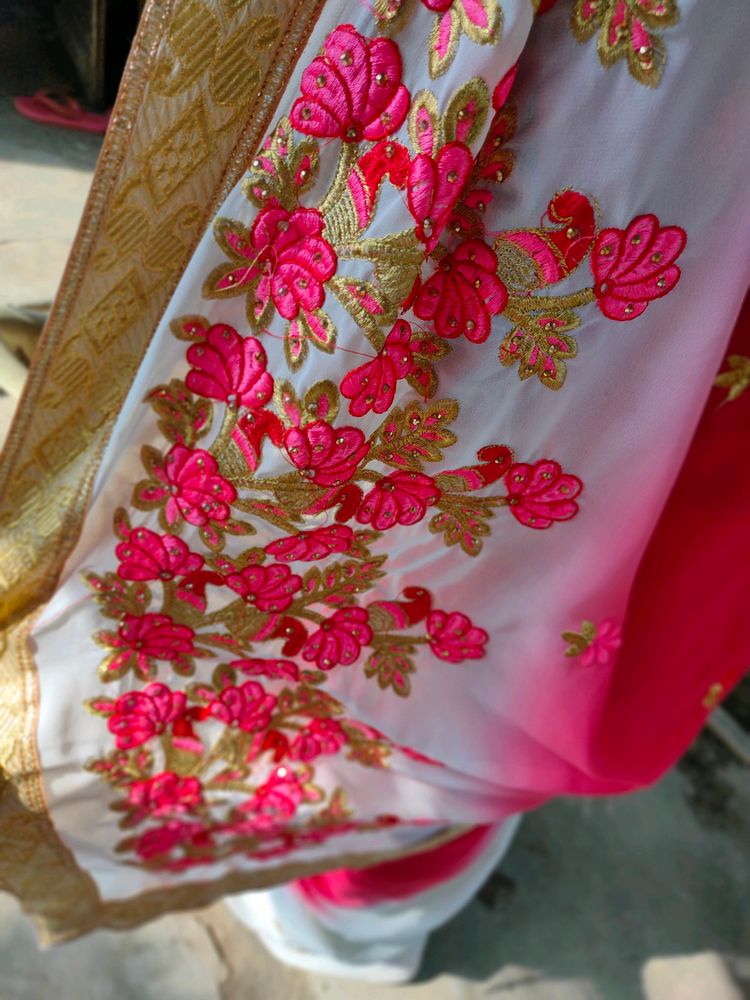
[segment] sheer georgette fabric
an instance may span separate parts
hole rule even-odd
[[[136,923],[225,894],[406,858],[538,806],[554,795],[624,793],[656,779],[677,757],[749,664],[750,641],[743,623],[750,573],[747,486],[750,345],[738,315],[748,282],[750,9],[742,0],[597,0],[390,0],[154,2],[146,6],[75,247],[5,452],[2,470],[2,603],[0,876],[51,939]],[[376,900],[372,877],[336,875],[305,883],[311,892]]]

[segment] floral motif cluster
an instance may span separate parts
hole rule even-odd
[[[117,790],[125,837],[119,847],[145,865],[176,870],[235,854],[267,859],[334,835],[398,822],[394,816],[353,817],[344,789],[316,785],[316,761],[338,754],[361,765],[383,767],[393,752],[434,763],[347,715],[339,702],[323,689],[331,671],[359,669],[385,691],[410,695],[418,652],[452,667],[482,659],[489,636],[463,609],[439,606],[426,588],[415,585],[389,600],[367,596],[386,574],[387,556],[373,549],[385,536],[421,525],[470,556],[478,556],[498,512],[514,530],[545,531],[576,516],[583,483],[553,459],[520,460],[507,444],[483,443],[473,464],[452,468],[445,455],[455,443],[459,402],[437,397],[439,364],[461,337],[480,351],[500,317],[511,326],[499,347],[501,362],[553,389],[564,383],[580,306],[593,302],[611,320],[633,320],[677,283],[685,232],[644,214],[624,228],[598,229],[591,200],[573,190],[556,193],[539,228],[486,233],[484,213],[513,168],[514,111],[506,104],[514,69],[491,90],[480,77],[461,85],[441,113],[431,90],[412,95],[403,82],[400,50],[392,37],[366,38],[349,25],[334,29],[301,77],[300,94],[254,158],[243,189],[257,211],[253,224],[222,218],[214,229],[225,259],[205,278],[204,298],[244,297],[249,333],[195,314],[174,320],[171,331],[185,343],[185,376],[153,388],[147,395],[166,445],[141,450],[145,476],[134,488],[131,507],[148,515],[148,524],[133,524],[124,509],[115,513],[117,571],[87,577],[109,625],[95,636],[105,651],[99,674],[104,684],[132,675],[136,687],[116,698],[94,697],[89,707],[107,720],[115,749],[89,765]],[[283,322],[286,364],[298,372],[312,347],[331,353],[336,347],[331,298],[350,316],[372,353],[339,381],[318,380],[301,395],[281,373],[271,372],[260,338],[277,316]],[[434,77],[444,72],[459,33],[489,43],[502,26],[495,0],[423,2],[435,19],[439,59],[431,64]],[[404,194],[412,226],[384,236],[368,236],[385,184]],[[575,293],[553,296],[537,292],[568,277],[588,258],[594,284]],[[337,143],[339,161],[328,190],[308,205],[318,184],[323,146]],[[167,672],[191,680],[170,687]],[[396,137],[404,126],[410,147]],[[253,535],[274,540],[253,546]]]

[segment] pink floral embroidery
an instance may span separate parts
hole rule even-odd
[[[225,402],[232,408],[241,407],[255,408],[263,406],[271,398],[273,391],[273,380],[266,370],[266,355],[259,341],[252,337],[242,338],[235,329],[224,324],[211,326],[204,342],[193,344],[187,352],[187,358],[192,367],[185,380],[189,389],[199,395]]]
[[[409,525],[416,523],[424,517],[428,507],[437,503],[442,493],[437,487],[433,478],[422,473],[402,471],[400,470],[380,479],[364,498],[356,514],[356,518],[360,523],[367,524],[380,531],[388,529],[396,524]]]
[[[303,133],[321,138],[337,137],[346,142],[376,141],[396,132],[404,122],[409,106],[409,93],[401,81],[402,64],[399,49],[394,42],[381,38],[372,40],[363,36],[349,24],[337,28],[325,39],[322,55],[318,56],[303,73],[301,83],[302,96],[293,103],[290,116],[293,127]]]
[[[300,678],[299,669],[295,663],[289,660],[279,659],[248,658],[232,661],[230,667],[249,676],[263,676],[273,679],[284,679],[298,682]]]
[[[559,464],[549,460],[540,460],[532,465],[524,463],[515,463],[508,471],[505,477],[505,483],[509,493],[507,502],[514,517],[522,524],[537,529],[547,529],[555,521],[564,521],[574,517],[579,508],[575,500],[583,488],[583,483],[577,476],[563,473]]]
[[[310,661],[314,660],[320,669],[327,671],[338,664],[350,665],[359,657],[361,647],[372,640],[372,630],[368,623],[368,614],[365,609],[357,607],[347,607],[336,611],[307,640],[302,654],[304,659]]]
[[[147,815],[160,816],[167,814],[193,811],[202,804],[202,785],[196,777],[181,777],[173,772],[160,772],[143,781],[135,781],[129,786],[127,799],[134,812],[129,818],[131,822],[138,822]]]
[[[321,486],[333,486],[342,484],[352,477],[358,465],[370,448],[361,429],[351,427],[335,428],[326,422],[317,420],[302,428],[294,427],[287,430],[284,437],[284,444],[292,462],[304,477]]]
[[[148,613],[141,616],[126,614],[116,634],[110,633],[99,633],[100,640],[108,646],[121,651],[105,661],[107,673],[120,674],[132,667],[140,677],[147,678],[155,672],[155,659],[171,662],[175,670],[189,672],[192,667],[191,657],[196,653],[193,643],[194,633],[190,627],[175,623],[168,615]]]
[[[295,319],[301,310],[307,314],[322,306],[325,296],[324,283],[336,272],[337,258],[332,246],[321,236],[325,224],[322,214],[316,209],[298,208],[290,212],[273,199],[258,215],[250,231],[249,241],[229,226],[223,229],[223,238],[236,256],[248,262],[217,277],[215,288],[219,291],[235,290],[250,284],[255,285],[253,311],[257,320],[263,315],[271,298],[280,315],[287,319]]]
[[[161,683],[152,683],[141,691],[131,691],[120,696],[107,708],[109,730],[115,735],[117,749],[126,750],[139,746],[153,738],[165,733],[170,726],[184,717],[186,702],[185,694],[180,691],[174,691]]]
[[[134,841],[133,848],[141,859],[148,861],[169,853],[177,846],[189,845],[193,848],[204,848],[206,852],[203,856],[204,861],[212,860],[209,853],[214,844],[210,831],[199,822],[186,822],[174,820],[162,826],[150,828]],[[201,858],[197,850],[191,859],[170,864],[169,868],[175,870],[198,862]]]
[[[473,165],[473,154],[463,142],[451,142],[442,147],[434,158],[424,153],[417,155],[410,166],[407,187],[408,204],[410,212],[417,223],[416,232],[428,251],[433,250],[460,196]]]
[[[292,573],[287,565],[276,565],[264,566],[252,565],[225,577],[226,584],[248,603],[265,612],[279,612],[289,607],[302,585],[302,578]]]
[[[603,230],[595,241],[591,257],[591,265],[596,283],[594,292],[599,307],[607,318],[623,321],[631,320],[642,314],[652,300],[665,295],[673,289],[680,277],[680,269],[674,262],[685,247],[687,237],[684,229],[674,226],[661,227],[655,215],[643,215],[634,219],[625,230],[612,228]]]
[[[307,761],[323,754],[336,754],[347,741],[346,735],[342,727],[335,719],[313,719],[311,723],[306,727],[292,743],[290,749],[290,758],[299,760]]]
[[[401,189],[406,185],[411,160],[408,151],[404,146],[397,142],[382,140],[360,157],[350,174],[347,182],[355,207],[360,228],[365,228],[371,221],[380,185],[386,176],[395,187]]]
[[[306,800],[314,800],[314,793],[308,790],[295,772],[284,766],[277,768],[263,785],[257,788],[255,794],[239,807],[241,811],[252,814],[252,818],[249,822],[251,828],[262,828],[276,825],[294,816],[299,805]]]
[[[230,517],[230,505],[236,498],[236,491],[233,485],[218,473],[218,464],[213,455],[202,449],[191,450],[182,445],[175,445],[167,454],[164,464],[153,469],[154,475],[164,486],[152,488],[146,498],[152,501],[166,497],[165,516],[167,523],[171,525],[180,518],[195,526],[202,526],[211,521],[224,522]]]
[[[226,686],[207,707],[209,715],[228,726],[238,728],[249,733],[265,729],[270,724],[271,714],[277,702],[276,696],[267,693],[259,682],[249,681],[240,686]]]
[[[348,411],[354,416],[360,417],[371,411],[379,414],[387,411],[392,404],[398,380],[405,378],[414,371],[414,353],[415,339],[410,324],[404,320],[398,320],[390,331],[382,349],[375,359],[349,372],[342,381],[340,387],[342,395],[351,400]]]
[[[486,631],[473,625],[470,619],[461,612],[445,612],[441,610],[434,610],[427,616],[426,627],[430,648],[436,656],[453,663],[458,663],[468,659],[477,659],[483,657],[485,652],[484,647],[489,637]]]
[[[280,562],[311,561],[322,559],[333,553],[343,553],[350,550],[354,536],[353,528],[343,525],[332,525],[288,536],[268,544],[265,548],[266,552]]]
[[[583,620],[580,632],[562,632],[562,638],[570,645],[564,654],[569,657],[580,657],[581,666],[600,665],[606,665],[613,659],[622,642],[622,630],[619,624],[611,619],[606,619],[597,626],[591,621]]]
[[[116,555],[120,562],[117,573],[122,579],[136,581],[171,580],[176,577],[195,572],[203,566],[204,560],[201,555],[191,552],[185,542],[170,534],[160,535],[146,528],[130,529],[128,539],[116,546]]]
[[[502,312],[508,301],[507,288],[496,275],[497,259],[492,250],[480,240],[470,240],[461,244],[454,252],[443,259],[435,273],[421,286],[414,305],[414,312],[420,319],[434,320],[436,332],[442,337],[454,338],[463,334],[471,341],[479,344],[489,337],[491,317]]]

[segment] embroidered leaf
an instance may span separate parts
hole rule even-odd
[[[424,153],[431,156],[435,154],[445,141],[442,130],[442,126],[435,94],[429,90],[422,90],[413,96],[411,107],[407,122],[408,132],[411,144],[415,154]]]
[[[168,385],[160,385],[150,390],[145,399],[160,418],[158,422],[159,430],[169,441],[191,447],[211,428],[213,410],[212,405],[207,399],[195,396],[180,379],[172,379]]]
[[[318,143],[310,137],[305,137],[297,144],[288,118],[283,117],[272,134],[268,148],[261,149],[251,162],[247,177],[241,184],[245,195],[256,207],[263,208],[272,197],[290,212],[298,206],[299,197],[312,187],[318,175],[320,154]]]
[[[303,425],[314,421],[321,420],[332,424],[336,420],[339,410],[339,392],[337,386],[331,380],[324,380],[313,385],[305,394],[302,405],[303,417]]]
[[[736,400],[750,387],[750,357],[734,354],[727,357],[728,370],[722,372],[715,378],[714,385],[719,388],[728,389],[727,400],[729,402]]]
[[[286,360],[291,371],[296,372],[300,367],[307,356],[309,343],[328,353],[333,353],[336,337],[336,329],[327,314],[319,310],[313,312],[300,311],[298,317],[289,323],[286,330],[284,346]]]
[[[398,696],[407,697],[411,690],[411,683],[409,675],[415,672],[415,667],[408,653],[414,653],[414,647],[409,645],[382,645],[372,652],[366,661],[364,669],[365,676],[369,678],[376,677],[380,688],[384,690],[390,687]]]
[[[174,320],[170,324],[170,330],[177,339],[192,342],[201,342],[205,340],[212,323],[202,315],[186,315]]]
[[[447,141],[457,140],[468,145],[476,141],[483,129],[490,106],[490,92],[483,78],[475,77],[467,81],[459,88],[451,99],[444,115],[444,134]]]
[[[126,614],[139,615],[151,605],[153,594],[146,583],[122,580],[116,573],[108,572],[100,576],[92,572],[82,574],[84,579],[94,592],[94,600],[102,609],[102,613],[108,617],[119,619]]]
[[[486,521],[494,516],[493,508],[498,504],[493,498],[459,497],[444,494],[438,504],[442,511],[433,517],[429,523],[429,530],[436,534],[442,534],[445,544],[449,546],[459,544],[463,551],[473,557],[481,552],[483,544],[482,539],[490,534],[490,529]]]
[[[563,386],[567,376],[566,361],[577,356],[577,341],[565,332],[577,328],[580,324],[580,318],[573,311],[567,310],[559,314],[530,316],[524,317],[522,326],[515,327],[506,334],[499,349],[499,360],[504,367],[511,367],[517,364],[519,379],[524,380],[536,375],[544,386],[557,391]]]
[[[274,389],[274,406],[282,422],[288,427],[299,427],[302,423],[302,405],[291,382],[285,379],[276,379]]]
[[[342,306],[352,317],[365,334],[377,352],[382,348],[385,338],[382,326],[391,324],[395,317],[398,303],[386,303],[379,289],[371,282],[341,277],[334,277],[328,282],[328,286]]]
[[[368,457],[369,461],[376,460],[395,467],[420,470],[423,462],[435,462],[443,460],[443,449],[452,446],[457,439],[455,434],[446,428],[458,417],[459,406],[456,400],[445,399],[426,405],[414,402],[403,409],[395,407],[373,435],[371,450]]]
[[[378,291],[385,310],[384,316],[400,306],[412,290],[424,258],[423,248],[414,230],[406,230],[401,232],[389,234],[377,239],[366,239],[338,246],[337,251],[341,259],[365,260],[374,264]]]
[[[443,13],[438,13],[434,19],[428,42],[429,52],[428,64],[430,77],[434,80],[446,71],[454,59],[459,43],[461,18],[456,5],[452,5]]]

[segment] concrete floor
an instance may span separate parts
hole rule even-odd
[[[654,788],[626,798],[594,801],[561,800],[527,817],[501,869],[462,913],[432,936],[416,984],[400,988],[377,988],[302,974],[279,966],[221,904],[199,913],[169,917],[127,934],[100,933],[48,952],[38,950],[31,927],[11,898],[0,894],[0,1000],[34,1000],[54,994],[62,1000],[215,1000],[376,1000],[387,997],[409,1000],[510,997],[517,1000],[631,1000],[646,995],[652,1000],[735,1000],[750,995],[748,963],[740,957],[750,954],[750,775],[720,755],[709,760],[694,753],[682,770],[673,772]],[[98,139],[28,123],[16,117],[8,99],[0,99],[0,305],[37,305],[52,298],[81,212],[99,146]],[[14,404],[0,396],[0,442]],[[683,962],[671,957],[706,952]]]

